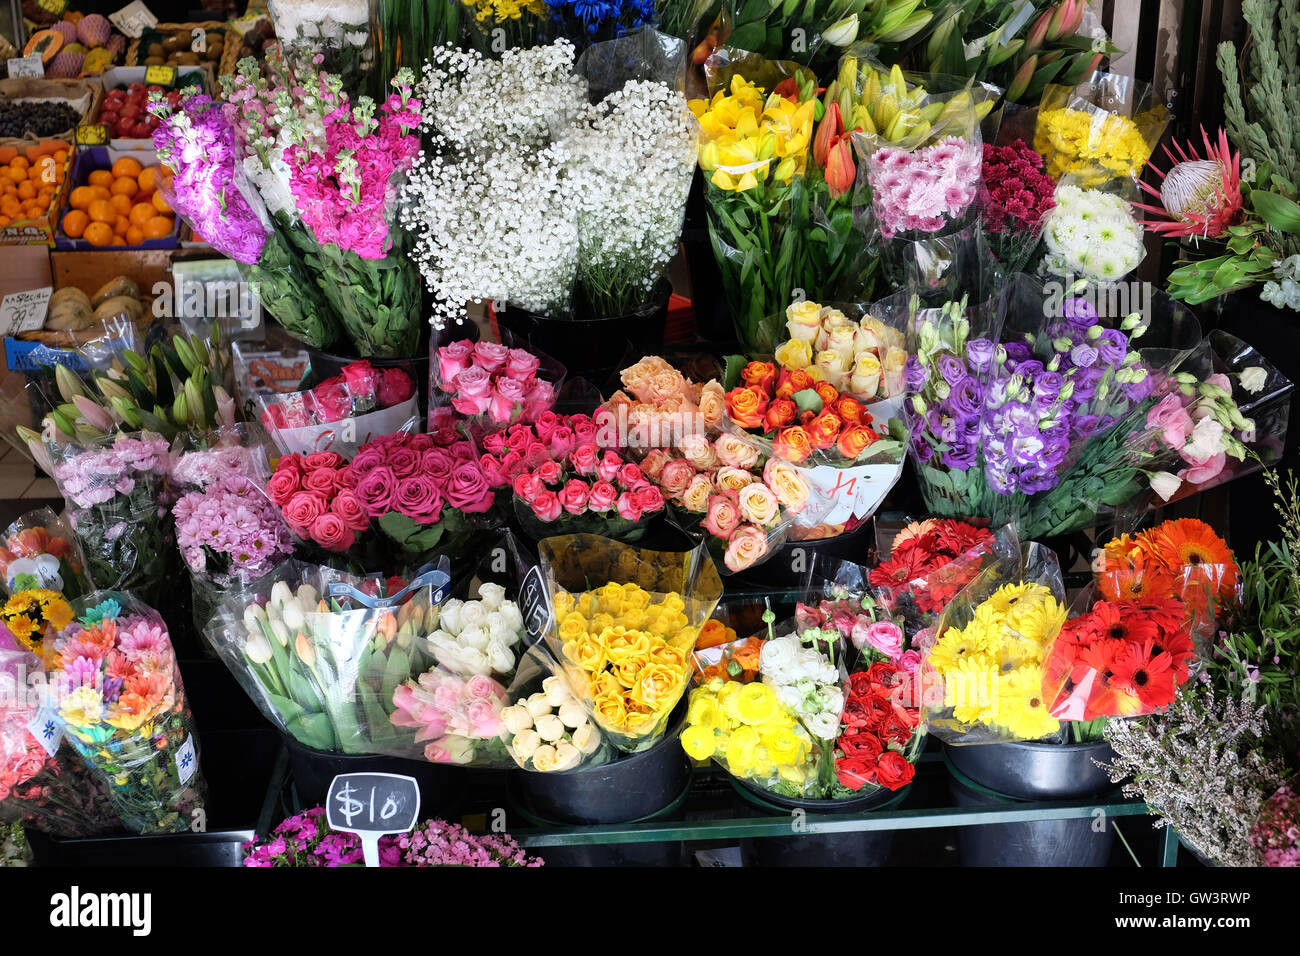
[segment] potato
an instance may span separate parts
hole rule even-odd
[[[161,44],[155,42],[150,44],[147,48],[146,55],[149,57],[164,57],[166,52]]]

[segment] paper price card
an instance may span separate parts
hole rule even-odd
[[[331,782],[326,802],[327,823],[336,831],[353,833],[361,837],[366,867],[379,867],[379,841],[382,836],[409,832],[419,820],[420,794],[415,778],[395,774],[363,772],[339,775]]]

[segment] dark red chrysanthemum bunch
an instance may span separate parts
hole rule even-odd
[[[1018,138],[1007,146],[984,145],[983,178],[985,193],[982,216],[987,231],[994,234],[1009,232],[1037,234],[1044,215],[1055,206],[1054,195],[1055,183],[1044,171],[1043,157]]]
[[[1044,670],[1044,696],[1053,701],[1051,713],[1060,719],[1087,721],[1108,716],[1127,716],[1152,713],[1170,704],[1189,675],[1189,666],[1196,656],[1183,603],[1175,599],[1146,599],[1139,601],[1098,601],[1087,613],[1067,621],[1058,636]]]

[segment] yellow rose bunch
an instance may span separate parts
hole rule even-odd
[[[712,184],[724,190],[742,192],[755,188],[768,180],[783,184],[803,174],[812,138],[816,100],[797,103],[775,93],[764,98],[764,90],[737,74],[733,76],[729,89],[720,90],[709,100],[695,99],[688,104],[701,126],[699,161],[701,169],[710,175]]]
[[[1016,583],[1004,585],[977,607],[970,621],[963,627],[948,627],[930,652],[928,664],[943,680],[944,708],[952,708],[954,721],[963,725],[981,724],[1017,739],[1037,739],[1057,731],[1060,723],[1048,713],[1049,701],[1042,696],[1043,663],[1068,614],[1046,586],[1037,584]]]
[[[903,334],[870,315],[855,321],[836,308],[808,301],[791,304],[786,311],[786,332],[790,338],[775,348],[775,361],[790,371],[803,370],[815,381],[826,381],[838,391],[865,402],[901,395],[905,391],[904,372],[907,355]]]
[[[799,788],[807,781],[812,769],[812,740],[795,716],[780,701],[773,687],[763,683],[741,683],[716,677],[692,692],[687,717],[688,725],[682,733],[681,742],[686,753],[695,760],[718,759],[735,776],[768,782],[778,779]]]
[[[1112,178],[1124,177],[1139,178],[1150,156],[1152,145],[1131,118],[1115,114],[1062,108],[1043,111],[1039,116],[1034,139],[1034,150],[1044,156],[1047,175],[1058,181],[1067,174],[1076,175],[1084,187],[1098,186]]]
[[[686,684],[689,657],[699,630],[690,624],[683,597],[676,593],[657,596],[632,583],[610,583],[598,589],[577,595],[562,591],[556,594],[554,602],[563,656],[569,666],[572,683],[590,702],[598,726],[611,733],[637,737],[654,733],[680,698]]]

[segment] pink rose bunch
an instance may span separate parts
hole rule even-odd
[[[374,368],[368,361],[362,360],[346,365],[340,374],[324,381],[307,391],[287,393],[269,400],[261,416],[262,424],[270,431],[331,423],[350,417],[395,406],[407,401],[415,394],[414,384],[409,374],[400,368]]]
[[[267,485],[267,493],[280,508],[292,532],[335,553],[348,550],[355,543],[357,535],[370,529],[371,521],[395,512],[424,527],[445,520],[444,507],[466,514],[486,513],[496,498],[471,444],[465,441],[439,448],[431,435],[398,433],[373,439],[358,450],[351,463],[345,463],[337,453],[323,452],[302,456],[294,454],[282,457]]]
[[[805,478],[794,468],[776,458],[760,469],[758,451],[743,439],[726,433],[713,440],[699,434],[685,436],[672,451],[654,447],[640,463],[644,472],[672,504],[699,520],[703,529],[723,548],[723,564],[734,573],[752,567],[769,553],[772,537],[784,526],[786,509],[801,510],[808,504],[812,491]]]
[[[504,754],[504,747],[499,738],[506,731],[500,715],[507,702],[507,689],[489,676],[477,675],[466,678],[435,668],[423,674],[414,682],[409,680],[394,689],[393,702],[396,709],[389,717],[393,725],[416,730],[415,743],[426,743],[424,753],[427,760],[437,763],[470,764],[487,752]]]
[[[526,350],[491,342],[460,340],[439,348],[436,353],[437,372],[440,390],[450,396],[451,405],[459,415],[476,418],[482,415],[496,427],[520,422],[531,423],[555,404],[555,389],[553,383],[538,376],[542,359]]]
[[[899,625],[888,619],[878,620],[876,615],[863,607],[862,602],[847,599],[833,600],[825,599],[814,605],[797,603],[795,615],[796,627],[801,633],[812,628],[837,630],[844,640],[849,641],[860,652],[877,655],[877,658],[899,666],[910,673],[916,669],[905,665],[911,661],[903,663],[906,641],[904,631]]]
[[[883,238],[888,239],[899,233],[913,231],[933,233],[962,216],[975,198],[979,186],[983,156],[981,150],[961,137],[948,137],[934,144],[912,151],[892,146],[879,149],[868,159],[868,179],[873,191],[872,205]]]

